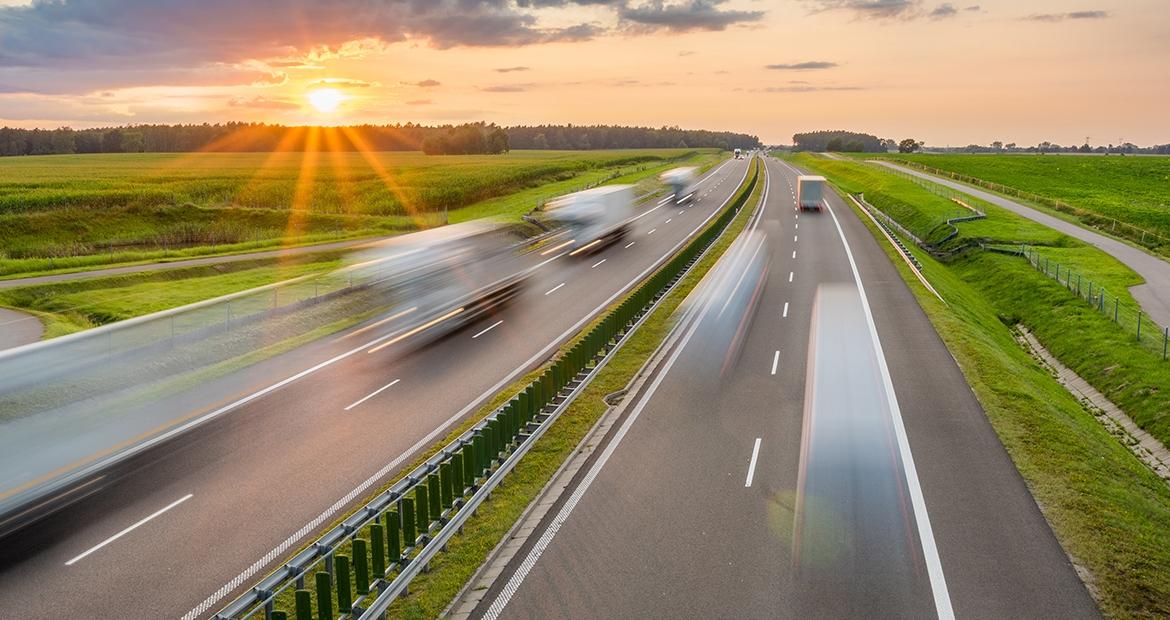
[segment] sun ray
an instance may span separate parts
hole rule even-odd
[[[408,218],[420,229],[427,228],[433,222],[428,219],[426,213],[419,210],[412,200],[402,188],[393,175],[389,173],[359,131],[351,127],[340,127],[363,158],[389,191],[395,196]]]

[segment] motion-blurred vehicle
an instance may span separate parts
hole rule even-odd
[[[737,148],[735,149],[734,150],[734,158],[737,159],[741,159],[742,157],[742,153],[741,149]]]
[[[824,199],[824,187],[826,180],[823,176],[802,175],[797,178],[797,198],[798,204],[801,210],[814,210],[821,211]]]
[[[529,270],[521,268],[514,241],[510,239],[503,224],[483,221],[454,224],[393,238],[368,247],[357,254],[352,268],[358,273],[365,272],[375,286],[388,288],[399,303],[388,314],[409,314],[411,320],[405,323],[413,330],[427,331],[434,335],[446,333],[512,301],[522,291],[529,276]]]
[[[629,232],[634,214],[635,193],[633,185],[608,185],[566,195],[549,202],[544,208],[550,217],[566,224],[572,255],[577,255],[595,252],[625,237]]]
[[[698,176],[698,168],[694,167],[680,167],[665,172],[660,175],[660,180],[669,188],[673,195],[675,204],[682,204],[693,199],[695,191],[695,186]]]

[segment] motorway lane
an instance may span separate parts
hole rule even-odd
[[[568,332],[682,240],[732,194],[747,171],[746,161],[732,161],[714,171],[701,190],[709,193],[688,209],[660,207],[639,220],[628,240],[584,260],[559,257],[537,271],[520,303],[421,349],[405,353],[405,343],[372,353],[360,352],[242,406],[141,459],[136,470],[110,487],[7,541],[0,560],[0,616],[45,617],[150,617],[183,615],[318,516],[354,502],[341,497],[353,488],[385,479],[503,383],[538,364]],[[188,499],[68,567],[65,563],[189,494]],[[353,340],[373,340],[384,333],[374,329]],[[499,321],[504,321],[478,338],[472,337]],[[305,531],[293,541],[303,543],[311,532]],[[256,570],[272,570],[271,562]]]
[[[687,372],[685,340],[677,365],[657,373],[645,390],[627,397],[631,405],[649,397],[643,410],[633,406],[613,428],[629,428],[615,448],[613,432],[506,568],[472,616],[489,618],[684,617],[920,617],[934,615],[935,599],[926,552],[918,551],[907,574],[888,574],[894,564],[862,554],[836,567],[855,578],[846,591],[821,591],[795,569],[791,541],[798,483],[809,331],[813,301],[820,283],[853,283],[852,270],[831,214],[794,212],[795,173],[787,165],[769,159],[770,189],[762,226],[775,241],[767,284],[736,366],[721,392],[705,396],[701,377]],[[943,607],[949,602],[957,618],[1097,617],[1097,609],[1051,532],[955,364],[894,267],[858,219],[834,194],[829,200],[857,261],[900,407],[946,585]],[[910,547],[920,551],[922,539],[911,526]]]

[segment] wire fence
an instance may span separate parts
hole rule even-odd
[[[1099,230],[1128,239],[1150,249],[1154,249],[1163,253],[1170,252],[1170,238],[1165,236],[1101,214],[1072,205],[1060,200],[955,172],[932,167],[917,162],[899,159],[896,163],[915,168],[933,175],[948,178],[1010,196],[1014,196],[1077,217],[1081,222]]]
[[[1138,342],[1161,356],[1163,360],[1167,360],[1170,349],[1170,327],[1162,326],[1151,319],[1141,310],[1122,303],[1118,296],[1110,294],[1105,288],[1089,279],[1071,267],[1043,256],[1034,248],[1027,246],[1020,246],[1020,252],[1032,266],[1087,302],[1092,307],[1110,319],[1125,331],[1132,333]]]

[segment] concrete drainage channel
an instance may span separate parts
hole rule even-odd
[[[710,247],[743,206],[758,180],[759,167],[716,220],[645,282],[513,398],[294,557],[280,568],[217,613],[213,618],[286,620],[290,614],[275,607],[290,598],[296,620],[368,619],[383,618],[390,605],[407,591],[409,584],[447,544],[512,469]],[[196,618],[208,610],[196,608],[184,618]]]

